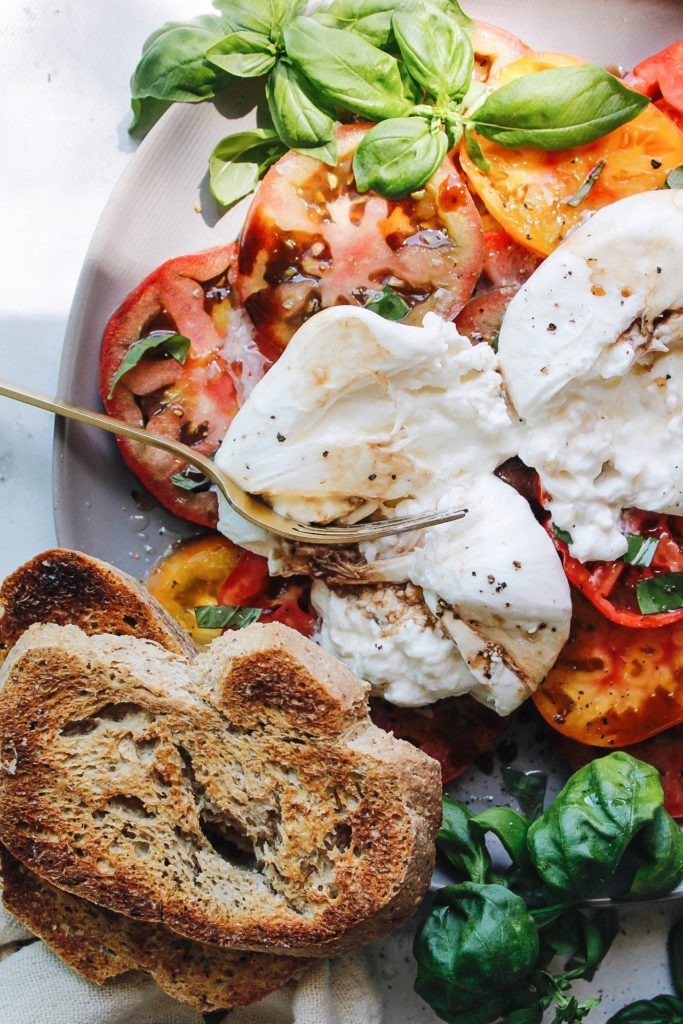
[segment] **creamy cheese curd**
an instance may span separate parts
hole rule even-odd
[[[522,423],[518,453],[527,464],[536,468],[549,495],[553,522],[572,536],[571,553],[582,561],[619,558],[628,548],[620,527],[620,511],[629,507],[683,515],[683,191],[665,190],[629,197],[600,210],[566,239],[535,272],[510,303],[499,335],[499,359],[508,392]]]
[[[525,502],[513,489],[492,475],[494,469],[517,450],[516,430],[508,411],[494,351],[460,336],[454,326],[429,313],[422,328],[396,324],[356,307],[334,307],[311,318],[296,334],[281,358],[257,386],[236,417],[215,460],[249,492],[262,494],[279,511],[305,521],[356,519],[380,509],[384,515],[409,514],[429,508],[468,506],[468,515],[460,522],[360,546],[368,565],[354,568],[365,584],[331,587],[316,579],[311,597],[322,619],[318,641],[395,704],[417,706],[468,692],[501,714],[508,714],[534,690],[554,661],[567,636],[571,611],[568,586],[553,545]],[[219,528],[238,544],[267,556],[276,573],[283,544],[274,537],[240,520],[221,499]]]

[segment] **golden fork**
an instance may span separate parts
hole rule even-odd
[[[454,521],[464,517],[468,509],[463,509],[348,525],[333,525],[311,526],[277,514],[264,502],[246,493],[208,458],[183,443],[153,434],[142,427],[136,426],[101,413],[97,413],[56,398],[50,397],[0,379],[0,395],[160,449],[178,456],[199,470],[216,485],[232,508],[244,519],[275,535],[301,543],[332,545],[342,545],[371,540]]]

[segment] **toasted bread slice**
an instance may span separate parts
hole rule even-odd
[[[105,909],[55,887],[27,869],[4,849],[0,848],[4,903],[9,911],[44,942],[71,967],[90,980],[99,984],[129,971],[142,970],[148,972],[169,995],[204,1012],[250,1004],[279,988],[310,962],[297,958],[222,949],[182,938],[162,925],[148,924]]]
[[[298,956],[341,953],[391,929],[412,914],[427,887],[433,866],[435,833],[440,817],[440,774],[437,762],[372,725],[367,714],[367,686],[322,649],[285,626],[268,623],[224,635],[191,662],[139,638],[88,635],[74,626],[34,625],[15,645],[0,675],[0,839],[22,863],[56,885],[116,911],[166,925],[185,937],[218,945],[258,951],[276,948]]]
[[[0,588],[0,663],[22,634],[34,623],[76,624],[88,634],[108,633],[143,637],[155,641],[174,653],[191,655],[196,649],[191,639],[141,584],[126,574],[103,562],[77,551],[55,549],[39,554],[7,578]]]

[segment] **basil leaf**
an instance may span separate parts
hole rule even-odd
[[[128,129],[129,134],[139,139],[143,138],[171,105],[170,101],[156,99],[149,97],[142,98],[131,98],[132,119]]]
[[[350,31],[361,36],[377,47],[383,48],[393,41],[392,16],[396,11],[416,11],[423,5],[419,0],[333,0],[330,4],[314,12],[313,18],[324,25]],[[433,0],[431,6],[447,13],[452,20],[464,30],[471,32],[474,23],[462,10],[456,0]]]
[[[486,157],[478,141],[466,127],[464,133],[466,150],[471,160],[483,173],[487,174],[490,169],[490,163]]]
[[[334,136],[334,122],[331,116],[319,107],[309,94],[305,80],[295,68],[279,60],[269,80],[266,89],[267,100],[273,122],[280,138],[288,148],[298,149],[331,144]],[[328,158],[325,162],[336,165],[336,145],[331,146],[330,157],[334,152],[334,159]]]
[[[627,551],[623,557],[623,561],[632,565],[649,567],[655,554],[659,544],[658,538],[630,534],[626,536],[627,542]]]
[[[209,180],[211,192],[220,204],[227,207],[233,204],[255,189],[260,178],[270,166],[286,152],[286,146],[280,141],[276,132],[270,129],[259,128],[224,137],[216,146],[209,157]]]
[[[683,919],[679,919],[673,926],[669,933],[667,946],[670,972],[673,985],[675,991],[680,998],[683,998]]]
[[[657,813],[653,821],[644,827],[638,838],[638,845],[646,859],[644,864],[639,868],[629,891],[629,895],[640,898],[661,896],[671,892],[683,878],[683,833],[678,825],[662,806]]]
[[[397,322],[403,320],[409,311],[410,308],[403,298],[387,285],[384,288],[365,304],[365,308],[374,312],[386,319]]]
[[[640,610],[644,615],[676,610],[683,607],[683,571],[663,574],[636,583],[636,596]]]
[[[243,31],[227,35],[212,46],[206,52],[206,57],[213,64],[232,75],[243,78],[258,77],[264,75],[274,67],[277,57],[277,49],[267,36],[248,31]]]
[[[381,195],[395,199],[402,198],[421,188],[436,170],[446,155],[448,146],[446,135],[443,131],[432,132],[430,123],[422,117],[390,118],[375,125],[363,138],[354,156],[353,167],[357,187],[360,193],[373,189]]]
[[[218,16],[206,15],[187,22],[169,22],[150,36],[143,47],[143,53],[131,79],[132,102],[139,101],[133,109],[134,116],[133,127],[137,127],[142,109],[140,101],[154,99],[169,102],[199,102],[213,97],[233,84],[234,79],[205,58],[205,51],[224,35],[224,28]]]
[[[471,829],[472,814],[464,805],[447,797],[442,798],[443,813],[442,824],[436,836],[437,845],[457,871],[473,882],[485,882],[488,878],[491,866],[491,860],[485,845],[482,831],[476,832]]]
[[[664,187],[672,189],[679,189],[683,188],[683,165],[679,165],[679,166],[671,170],[667,176]]]
[[[270,38],[274,28],[273,17],[273,11],[270,0],[212,0],[213,6],[220,11],[224,30],[223,35],[227,32],[235,33],[244,31],[258,33]]]
[[[561,150],[585,144],[605,135],[637,116],[649,103],[648,98],[631,90],[605,69],[592,65],[579,65],[544,70],[518,78],[493,91],[469,119],[478,133],[505,146],[532,146],[548,150]]]
[[[508,794],[516,799],[525,816],[530,820],[534,820],[542,813],[547,783],[547,778],[544,773],[537,771],[532,771],[525,773],[503,765],[501,772],[503,788]]]
[[[179,363],[184,365],[191,346],[190,339],[183,335],[167,331],[154,333],[132,344],[111,381],[108,396],[110,400],[118,383],[127,372],[135,367],[146,353],[155,348],[161,348]]]
[[[483,836],[488,832],[493,833],[500,841],[504,847],[515,867],[519,869],[527,868],[530,864],[529,856],[526,842],[529,823],[526,819],[510,808],[501,807],[488,809],[471,818],[470,829],[479,832]]]
[[[571,198],[567,200],[567,205],[576,208],[589,194],[598,178],[604,169],[606,161],[602,158],[598,163],[589,173],[583,183],[577,191]]]
[[[395,38],[410,74],[429,93],[435,97],[447,96],[451,98],[462,97],[467,90],[472,76],[474,57],[472,46],[468,37],[456,21],[430,4],[423,2],[414,9],[393,14],[392,23]]]
[[[570,544],[572,543],[572,538],[571,534],[567,531],[559,527],[553,522],[551,525],[554,536],[565,543]]]
[[[324,100],[375,120],[399,117],[409,111],[411,105],[404,97],[398,63],[394,57],[381,51],[359,36],[338,29],[324,27],[309,17],[299,17],[285,27],[284,34],[286,51],[290,60],[307,79],[311,81]]]
[[[563,972],[563,977],[568,980],[582,978],[591,981],[619,932],[618,917],[614,911],[608,910],[598,913],[592,921],[584,912],[576,911],[578,937],[577,946]]]
[[[674,996],[666,995],[661,995],[649,1000],[639,1000],[629,1004],[609,1018],[608,1024],[683,1024],[683,1002]]]
[[[494,1011],[492,1016],[478,1016],[478,1020],[493,1020],[505,1010],[506,989],[511,989],[531,976],[539,953],[538,930],[522,899],[503,886],[463,883],[445,887],[437,893],[436,904],[416,934],[413,951],[419,965],[415,990],[446,1020],[459,1019],[453,1015],[485,1005],[487,1013]]]
[[[212,481],[199,470],[195,467],[191,465],[187,465],[184,469],[171,475],[170,480],[174,485],[184,490],[191,492],[198,493],[206,491],[211,487]]]
[[[553,802],[529,829],[528,844],[532,862],[542,882],[547,888],[577,901],[590,896],[612,876],[630,842],[643,826],[651,822],[664,801],[658,772],[651,766],[637,760],[623,751],[617,751],[591,762],[574,774]]]
[[[194,610],[198,628],[215,629],[223,629],[228,628],[239,629],[255,623],[261,617],[262,609],[243,606],[223,605],[208,605],[204,606],[197,606]]]

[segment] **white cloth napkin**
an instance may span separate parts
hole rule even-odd
[[[19,947],[15,945],[34,937],[5,911],[0,902],[0,1023],[5,1024],[203,1024],[202,1014],[166,995],[149,976],[137,973],[123,976],[99,986],[86,980],[69,969],[39,940]],[[307,971],[299,980],[251,1007],[236,1010],[226,1016],[226,1024],[381,1024],[382,1011],[378,988],[363,954],[355,953],[336,961],[323,961]]]

